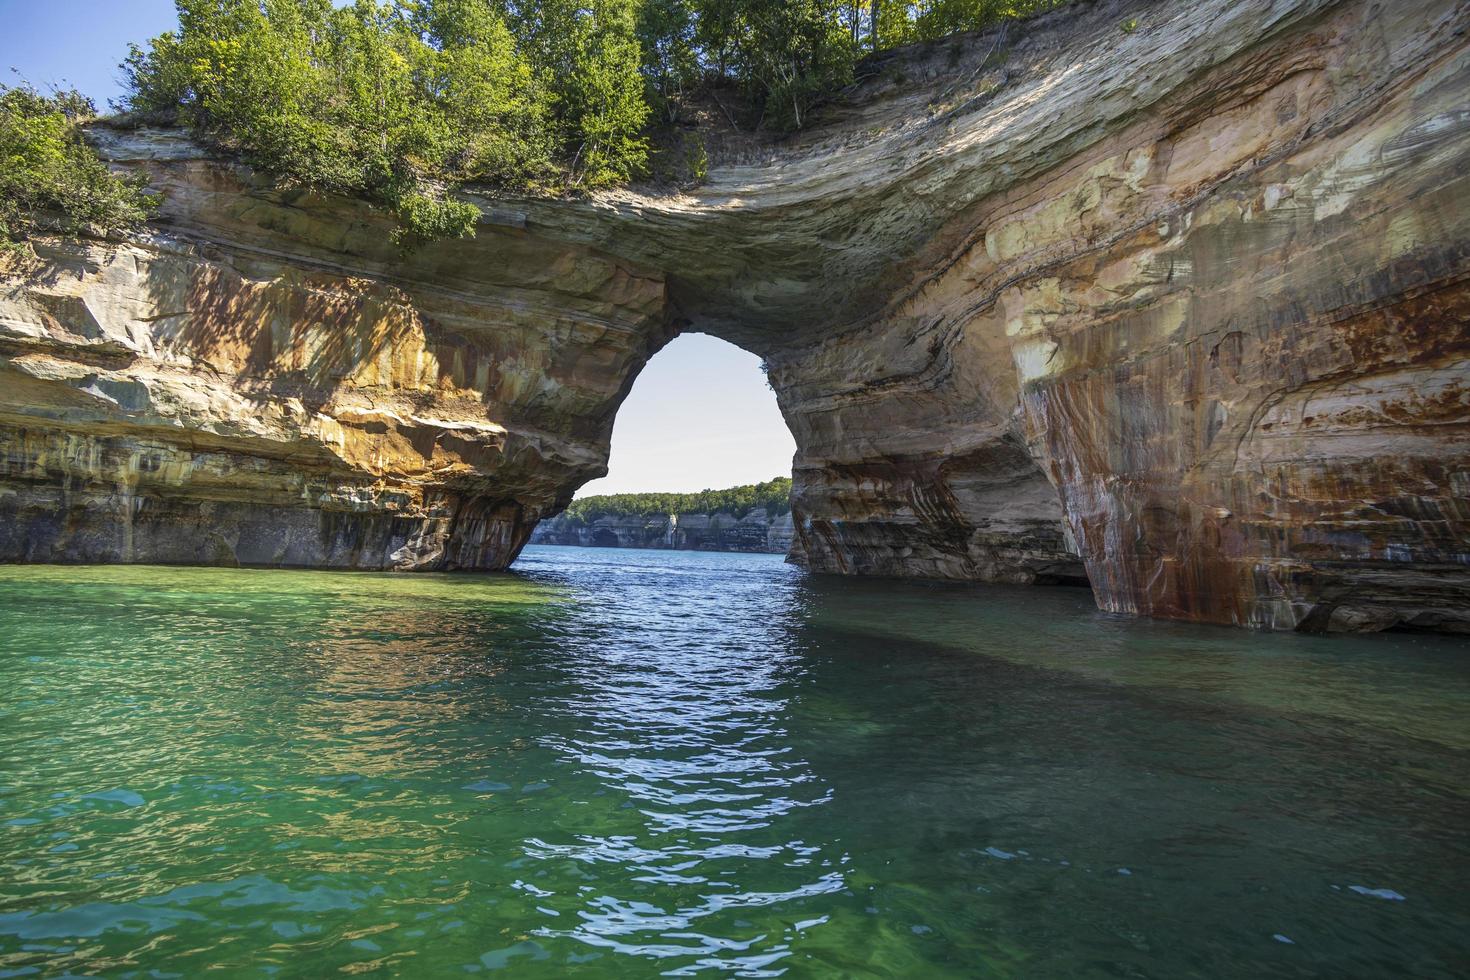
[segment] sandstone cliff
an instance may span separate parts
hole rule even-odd
[[[707,184],[686,193],[618,192],[587,201],[490,202],[477,238],[396,254],[383,219],[356,203],[279,190],[167,133],[96,133],[117,165],[145,168],[167,198],[159,224],[129,241],[41,242],[36,260],[6,269],[0,316],[0,560],[232,562],[358,568],[501,568],[512,560],[537,523],[604,470],[612,417],[642,364],[680,329],[715,333],[763,356],[796,442],[793,558],[818,571],[1028,582],[1088,577],[1104,610],[1278,628],[1470,630],[1470,8],[1453,0],[1104,0],[1084,1],[1005,36],[984,35],[891,55],[815,129],[790,143],[712,165]]]
[[[794,538],[794,522],[790,513],[769,514],[762,507],[741,515],[725,512],[643,516],[602,516],[588,523],[562,516],[541,521],[529,541],[533,544],[735,552],[788,554]]]

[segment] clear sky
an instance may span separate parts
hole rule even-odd
[[[0,65],[5,72],[4,82],[16,80],[10,69],[17,69],[22,77],[42,88],[52,84],[74,87],[91,97],[104,112],[109,102],[121,94],[118,65],[126,55],[130,41],[140,43],[177,25],[172,0],[0,0]]]
[[[790,475],[795,445],[759,368],[759,358],[722,340],[699,334],[685,334],[675,339],[648,363],[620,410],[615,423],[608,477],[588,484],[578,495],[646,490],[689,491],[716,489]]]
[[[690,334],[676,339],[647,365],[618,416],[613,438],[609,477],[588,484],[578,495],[629,491],[689,491],[763,481],[789,472],[795,445],[753,355],[709,336]],[[118,66],[131,42],[141,42],[176,25],[172,0],[0,0],[0,81],[13,82],[18,76],[42,87],[52,84],[78,88],[103,108],[122,94]]]

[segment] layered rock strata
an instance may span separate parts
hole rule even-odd
[[[910,277],[871,323],[811,343],[771,371],[798,436],[796,503],[804,554],[813,568],[1025,580],[1061,551],[1078,553],[1104,610],[1278,628],[1470,628],[1470,451],[1466,279],[1470,239],[1470,89],[1463,4],[1277,4],[1233,52],[1217,47],[1236,21],[1264,13],[1250,4],[1184,13],[1166,5],[1143,14],[1144,33],[1064,52],[996,109],[991,159],[1007,182],[963,210],[917,252]],[[1102,134],[1058,163],[1036,160],[1072,133]],[[1116,62],[1138,46],[1164,57],[1119,78]],[[1089,92],[1084,102],[1056,94],[1062,84]],[[1041,129],[1026,125],[1040,106],[1053,116]],[[1169,38],[1159,21],[1198,28]],[[1203,59],[1181,78],[1172,60]],[[872,366],[861,384],[853,361]]]
[[[30,561],[223,563],[365,569],[497,569],[511,562],[540,517],[565,505],[574,487],[603,472],[614,410],[639,366],[668,338],[664,277],[586,248],[543,242],[508,224],[483,228],[475,239],[401,254],[390,244],[391,224],[360,205],[274,191],[241,171],[203,158],[178,136],[100,134],[115,159],[150,168],[166,202],[157,231],[126,242],[43,242],[34,259],[11,266],[0,308],[0,559]]]
[[[398,255],[381,218],[360,205],[276,189],[170,133],[97,133],[117,165],[146,168],[167,198],[161,222],[129,241],[42,242],[35,262],[9,268],[0,301],[0,559],[232,562],[366,568],[498,568],[510,562],[537,522],[604,469],[612,417],[642,364],[680,329],[714,333],[762,355],[796,442],[793,558],[818,571],[1015,582],[1090,581],[1102,609],[1282,629],[1470,628],[1470,8],[1451,0],[1082,1],[1023,27],[887,55],[810,133],[744,161],[714,162],[706,185],[682,193],[625,191],[582,201],[489,202],[478,237]]]

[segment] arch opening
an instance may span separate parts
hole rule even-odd
[[[792,540],[790,480],[796,443],[765,375],[762,358],[723,339],[700,333],[680,333],[644,364],[613,419],[607,474],[580,486],[567,510],[540,523],[530,539],[535,544],[747,552],[786,553]]]

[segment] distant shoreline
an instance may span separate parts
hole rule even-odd
[[[610,548],[640,548],[656,550],[783,554],[788,553],[793,535],[793,521],[789,511],[773,515],[763,508],[755,508],[739,517],[728,511],[666,515],[604,515],[588,521],[564,515],[542,521],[531,535],[530,544]]]

